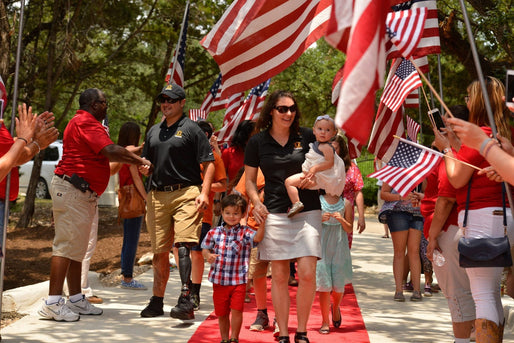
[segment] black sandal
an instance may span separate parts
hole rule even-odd
[[[239,343],[239,340],[235,338],[231,338],[228,342],[231,343],[229,342]]]
[[[290,339],[289,336],[280,336],[276,339],[278,339],[278,343],[290,343]]]
[[[295,343],[299,343],[299,341],[304,341],[306,343],[310,343],[309,339],[307,337],[307,332],[296,332],[295,334],[294,341]]]

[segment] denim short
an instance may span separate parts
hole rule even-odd
[[[387,216],[387,222],[390,232],[406,231],[410,229],[414,229],[423,232],[423,222],[424,224],[423,218],[419,216],[415,216],[409,212],[395,211],[390,211]]]

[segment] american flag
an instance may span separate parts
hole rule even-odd
[[[341,88],[343,79],[344,67],[343,65],[343,67],[339,69],[334,78],[332,86],[332,95],[331,100],[333,105],[337,106]]]
[[[419,88],[417,88],[407,95],[407,96],[404,103],[404,107],[407,108],[419,108]]]
[[[243,104],[237,111],[233,117],[221,128],[217,135],[219,144],[227,143],[231,141],[232,137],[240,123],[245,120],[252,120],[257,118],[260,110],[262,108],[270,82],[270,78],[267,81],[253,88],[248,95]]]
[[[391,67],[391,70],[395,70],[394,75],[388,79],[383,93],[381,99],[381,101],[393,111],[397,111],[398,109],[403,103],[408,94],[418,87],[422,86],[421,80],[413,64],[408,60],[401,58],[396,60]]]
[[[3,114],[7,104],[7,93],[5,85],[1,76],[0,77],[0,118],[3,118]]]
[[[415,8],[408,10],[392,12],[388,13],[386,21],[387,31],[392,43],[396,46],[398,50],[404,58],[409,59],[417,47],[422,35],[427,14],[427,7],[422,7],[420,8]]]
[[[312,44],[324,35],[331,11],[332,0],[298,0],[294,1],[282,0],[235,0],[214,27],[201,41],[201,45],[208,50],[217,63],[223,76],[223,84],[222,97],[226,98],[235,93],[247,90],[281,72],[291,64]]]
[[[405,10],[425,7],[428,10],[423,32],[422,36],[413,54],[415,56],[425,56],[429,54],[439,54],[441,51],[440,47],[439,28],[436,1],[434,0],[411,0],[392,7],[394,11],[401,11]],[[387,59],[398,58],[402,56],[399,50],[393,42],[390,41],[386,43],[387,55]]]
[[[245,99],[244,94],[243,92],[233,94],[228,100],[228,103],[223,121],[223,126],[226,126],[230,122],[237,112],[243,103],[244,99]]]
[[[345,53],[347,52],[347,46],[350,34],[353,12],[353,6],[354,0],[348,0],[344,1],[334,1],[331,11],[331,16],[328,23],[327,32],[324,38],[331,45],[335,48]]]
[[[220,73],[208,92],[201,106],[201,110],[205,111],[206,114],[216,111],[224,109],[226,107],[227,103],[226,99],[224,100],[221,99],[221,94],[222,74]]]
[[[375,91],[382,85],[385,68],[385,20],[390,2],[381,0],[362,0],[354,3],[352,23],[347,51],[347,58],[344,66],[343,81],[339,98],[335,120],[337,125],[343,129],[346,133],[361,144],[366,144],[370,134],[375,106]]]
[[[405,133],[405,128],[403,122],[403,107],[401,107],[396,111],[392,111],[382,103],[380,103],[368,146],[368,151],[386,163],[390,160],[396,149],[398,141],[394,139],[393,135],[404,137]]]
[[[420,130],[420,125],[409,116],[406,116],[407,130],[407,136],[410,140],[414,142],[418,142],[418,141],[417,137]]]
[[[207,116],[207,113],[201,109],[190,109],[189,112],[189,118],[193,121],[205,120]]]
[[[165,81],[169,84],[174,83],[184,88],[184,76],[186,44],[189,10],[189,2],[187,2],[185,16],[184,14],[185,19],[183,24],[182,35],[180,38],[180,42],[178,52],[178,58],[177,55],[177,51],[175,51],[173,58],[167,73]],[[173,77],[170,76],[173,71]]]
[[[368,178],[376,178],[390,185],[395,190],[403,196],[405,196],[424,180],[424,179],[438,163],[442,157],[440,153],[404,139],[400,139],[396,151],[387,165],[378,171],[368,175]]]

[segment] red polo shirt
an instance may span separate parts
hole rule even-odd
[[[14,142],[12,137],[7,129],[3,123],[0,128],[0,156],[4,156],[10,149]],[[9,198],[12,202],[17,199],[19,188],[19,174],[18,167],[14,167],[11,171],[10,194]],[[5,201],[6,189],[6,183],[7,177],[0,182],[0,199]]]

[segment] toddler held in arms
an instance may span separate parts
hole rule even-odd
[[[300,212],[304,207],[299,197],[298,189],[305,178],[316,183],[308,188],[310,189],[324,189],[327,194],[338,196],[342,194],[345,182],[345,166],[343,160],[336,154],[331,144],[331,140],[336,136],[337,132],[334,120],[328,115],[317,116],[314,124],[313,131],[316,138],[316,142],[310,144],[310,149],[305,156],[305,160],[302,166],[302,173],[292,175],[285,180],[285,186],[292,204],[291,208],[287,214],[289,218]]]

